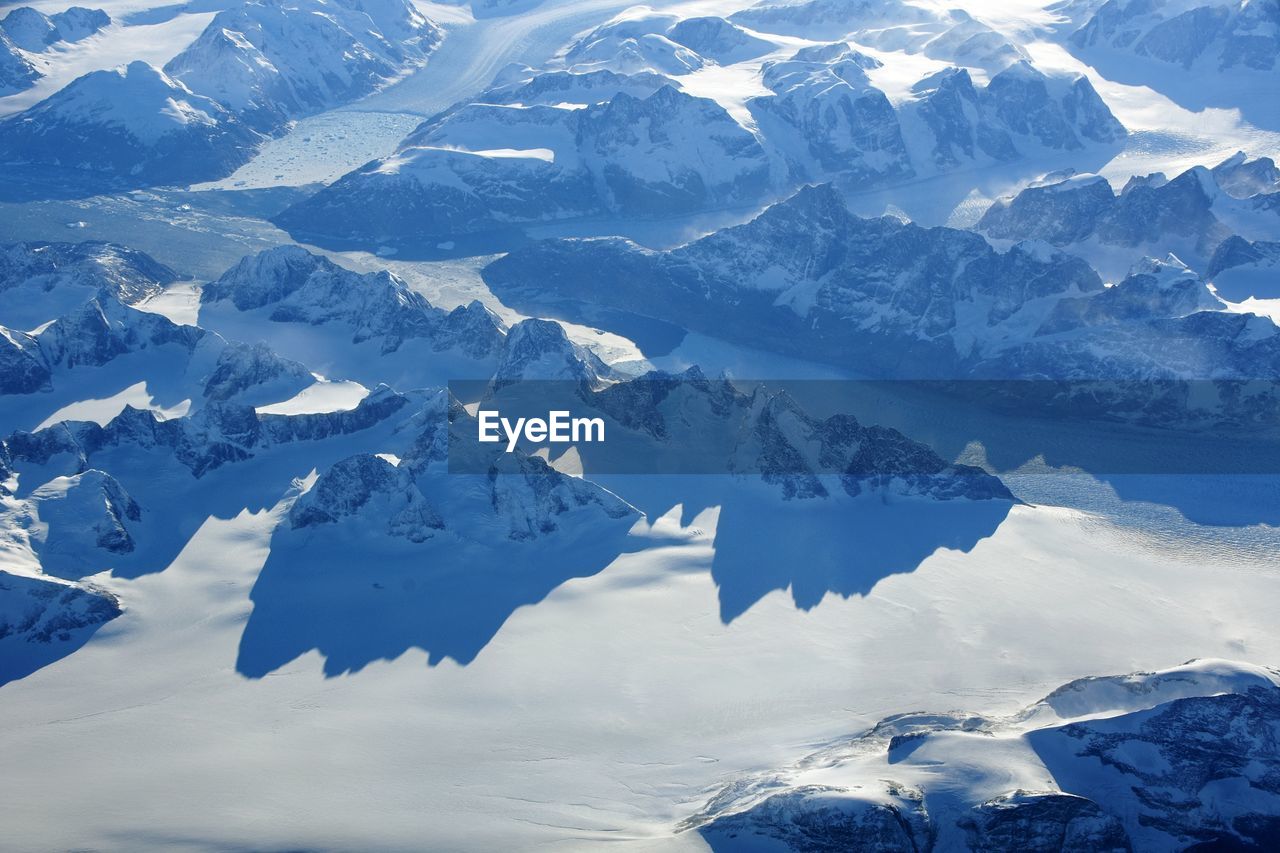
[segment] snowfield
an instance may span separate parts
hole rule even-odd
[[[89,10],[33,0],[0,23],[0,848],[19,850],[328,850],[947,851],[1275,849],[1280,821],[1280,273],[1280,17],[1272,0],[470,0],[102,1]],[[608,441],[572,447],[475,443],[479,409],[552,406],[607,422]]]

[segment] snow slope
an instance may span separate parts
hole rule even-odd
[[[216,102],[197,94],[172,77],[139,60],[116,70],[90,72],[35,106],[0,123],[0,154],[7,162],[84,173],[84,180],[102,179],[128,185],[187,183],[224,175],[248,160],[263,139]]]

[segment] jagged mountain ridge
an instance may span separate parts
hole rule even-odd
[[[865,733],[838,741],[787,769],[742,778],[723,790],[682,827],[699,831],[715,850],[771,843],[783,850],[906,849],[1111,851],[1185,849],[1198,843],[1255,849],[1273,839],[1279,794],[1274,781],[1274,737],[1280,711],[1280,680],[1274,670],[1231,661],[1196,661],[1164,671],[1074,681],[1011,717],[999,718],[958,711],[905,714],[887,718]],[[1221,743],[1219,726],[1229,726],[1236,736]]]
[[[1280,186],[1265,179],[1275,167],[1267,157],[1250,162],[1235,156],[1211,170],[1198,165],[1169,180],[1162,173],[1130,179],[1117,195],[1107,180],[1095,175],[1077,175],[1025,189],[1011,199],[994,202],[975,227],[997,239],[1039,239],[1063,247],[1095,241],[1103,245],[1133,248],[1152,254],[1172,253],[1203,268],[1219,244],[1235,233],[1256,239],[1271,233],[1280,222]]]
[[[33,336],[0,327],[0,350],[12,370],[0,385],[0,394],[24,395],[46,391],[71,379],[71,370],[102,367],[123,356],[156,351],[155,358],[185,360],[185,374],[199,396],[211,401],[225,401],[255,390],[291,396],[316,380],[303,365],[280,357],[265,346],[230,342],[218,334],[196,326],[178,325],[161,315],[139,310],[122,303],[105,289],[79,307],[48,324]]]
[[[1273,3],[1244,0],[1199,4],[1187,2],[1108,0],[1070,37],[1071,44],[1079,49],[1107,48],[1178,66],[1186,70],[1227,71],[1238,68],[1264,72],[1274,70],[1280,46],[1280,10]]]
[[[811,186],[745,225],[732,227],[668,252],[653,252],[619,239],[548,241],[515,251],[485,267],[484,276],[496,293],[521,305],[598,303],[787,354],[842,365],[861,374],[900,378],[1059,378],[1274,378],[1280,334],[1268,319],[1221,312],[1201,281],[1182,302],[1136,299],[1147,287],[1139,270],[1116,288],[1105,291],[1098,276],[1080,259],[1028,242],[1000,254],[974,233],[942,228],[927,229],[895,220],[853,217],[831,188]],[[1064,302],[1076,309],[1088,299],[1098,316],[1122,321],[1068,328],[1062,324]],[[1108,306],[1124,302],[1132,309],[1123,316]]]
[[[380,338],[382,353],[394,352],[409,338],[427,339],[436,352],[455,348],[477,359],[492,356],[501,348],[505,325],[477,301],[448,311],[434,307],[425,298],[408,288],[404,281],[387,272],[357,274],[296,246],[283,246],[246,257],[200,291],[202,305],[228,303],[240,312],[263,310],[272,322],[320,325],[339,323],[352,328],[352,344]]]
[[[94,241],[76,243],[40,241],[0,245],[0,292],[21,291],[25,299],[48,298],[47,294],[73,291],[80,298],[104,289],[121,302],[134,305],[156,295],[180,277],[176,272],[143,253],[118,244]]]

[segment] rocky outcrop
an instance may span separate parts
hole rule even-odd
[[[57,477],[34,490],[29,497],[44,528],[31,539],[45,573],[74,578],[99,571],[101,559],[133,552],[136,544],[134,527],[142,520],[141,508],[112,476],[102,471],[91,469],[71,476]]]
[[[886,719],[868,731],[833,743],[790,767],[737,778],[680,827],[697,830],[716,849],[737,849],[770,841],[780,850],[933,850],[935,843],[962,850],[1109,851],[1184,849],[1200,844],[1225,849],[1258,849],[1274,840],[1280,797],[1276,729],[1280,722],[1280,676],[1274,670],[1226,661],[1194,661],[1166,671],[1074,681],[1010,718],[958,713],[903,715]],[[1044,788],[991,791],[1012,777],[1043,780]]]
[[[478,359],[494,355],[502,344],[504,328],[499,319],[477,302],[448,311],[435,307],[389,272],[354,273],[297,246],[281,246],[245,258],[201,291],[202,304],[228,303],[241,311],[264,310],[272,321],[317,325],[337,323],[351,327],[353,344],[377,338],[384,353],[393,352],[409,339],[425,339],[437,351],[456,349]]]
[[[32,291],[32,298],[55,291],[78,290],[87,298],[102,289],[124,304],[134,305],[156,295],[179,278],[177,273],[144,253],[118,244],[92,241],[78,243],[58,242],[25,242],[0,245],[0,291],[19,289]]]
[[[400,537],[416,543],[426,541],[444,527],[444,523],[419,491],[409,472],[376,455],[358,454],[338,462],[322,473],[313,486],[294,503],[289,512],[290,526],[295,529],[350,521],[362,529],[374,531],[383,530],[389,535]]]

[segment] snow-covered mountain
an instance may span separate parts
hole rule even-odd
[[[55,320],[35,336],[50,366],[73,368],[79,366],[100,366],[126,353],[170,344],[190,354],[208,333],[198,327],[177,325],[162,315],[139,311],[103,294],[90,300],[78,309]]]
[[[625,74],[606,69],[577,72],[562,70],[539,71],[523,64],[503,69],[491,86],[478,96],[476,103],[532,106],[537,105],[554,106],[566,104],[585,106],[606,100],[619,93],[625,93],[637,98],[646,98],[664,86],[672,84],[672,79],[664,75],[648,70]]]
[[[762,69],[762,83],[775,94],[751,99],[748,105],[763,135],[780,150],[791,171],[802,179],[841,174],[860,184],[885,183],[912,177],[915,173],[906,148],[896,112],[883,92],[871,84],[865,69],[880,67],[880,63],[842,43],[802,48],[789,59],[766,62]]]
[[[622,239],[548,241],[513,252],[484,269],[485,280],[504,299],[524,306],[542,299],[592,302],[667,320],[781,352],[856,366],[860,372],[904,376],[946,375],[993,340],[1034,330],[1058,298],[1101,290],[1101,282],[1083,261],[1033,246],[1019,246],[1001,255],[974,233],[949,229],[927,229],[891,218],[863,219],[852,215],[829,185],[807,188],[767,210],[750,223],[723,230],[668,252],[650,252]]]
[[[1028,55],[1022,48],[991,26],[962,9],[929,8],[918,4],[902,2],[841,2],[837,0],[804,0],[788,3],[765,0],[731,15],[730,20],[759,31],[826,41],[843,37],[876,49],[920,54],[936,60],[985,69],[993,74]]]
[[[340,461],[324,472],[310,489],[293,504],[289,512],[289,523],[294,529],[339,522],[354,517],[364,526],[383,525],[389,535],[403,537],[412,542],[423,542],[444,527],[444,523],[422,495],[409,471],[373,454],[360,454]]]
[[[32,336],[0,326],[0,356],[9,368],[0,382],[0,409],[16,425],[24,421],[34,426],[72,400],[113,395],[138,382],[150,382],[152,393],[171,396],[196,409],[204,401],[214,402],[232,400],[262,404],[289,399],[317,380],[303,365],[280,357],[265,346],[227,342],[222,336],[199,327],[175,324],[164,316],[131,308],[104,290],[80,306],[49,323]],[[122,399],[112,414],[126,404]]]
[[[1205,270],[1205,278],[1212,282],[1216,292],[1223,297],[1234,302],[1239,302],[1249,298],[1268,299],[1280,297],[1280,242],[1268,241],[1250,241],[1238,236],[1232,236],[1220,244],[1211,257]]]
[[[758,3],[731,16],[730,20],[760,31],[810,38],[817,38],[847,35],[861,29],[869,29],[896,25],[903,26],[926,24],[935,20],[931,10],[900,0],[877,2],[873,0],[857,0],[851,3],[838,0],[802,0],[798,2],[766,2]]]
[[[784,388],[756,385],[744,391],[726,379],[709,379],[695,366],[679,374],[652,372],[591,391],[578,390],[577,402],[605,415],[606,432],[618,449],[578,447],[587,472],[626,473],[665,471],[698,474],[733,474],[775,486],[782,501],[822,499],[841,494],[853,499],[865,494],[938,500],[1014,500],[999,479],[975,467],[948,463],[926,446],[893,429],[864,425],[848,413],[819,418],[809,415]],[[542,393],[554,395],[555,387]]]
[[[4,377],[0,392],[11,394],[32,393],[48,388],[50,380],[50,371],[40,351],[38,343],[33,336],[0,326],[0,365]]]
[[[1040,239],[1057,246],[1078,246],[1087,255],[1090,245],[1121,247],[1159,256],[1171,252],[1202,269],[1216,247],[1232,233],[1260,240],[1280,226],[1280,196],[1272,185],[1249,177],[1251,171],[1238,164],[1235,168],[1194,167],[1169,180],[1161,173],[1130,179],[1117,195],[1107,180],[1095,175],[1078,175],[1028,188],[1010,200],[998,200],[975,226],[990,236],[1002,239]],[[1232,187],[1230,194],[1218,181],[1222,180]],[[1250,161],[1265,168],[1271,161]]]
[[[83,645],[96,630],[123,612],[117,596],[89,584],[79,584],[38,576],[0,572],[0,652],[0,685],[25,677],[37,668],[59,658]]]
[[[545,380],[583,382],[590,386],[599,383],[601,379],[612,375],[613,371],[588,349],[569,340],[560,324],[552,321],[533,319],[527,319],[513,326],[506,337],[493,380],[495,386],[526,380]]]
[[[1264,195],[1280,192],[1280,169],[1270,157],[1259,157],[1250,159],[1244,151],[1238,151],[1211,169],[1218,186],[1227,193],[1237,198],[1247,198],[1257,195]]]
[[[1274,3],[1256,0],[1222,0],[1206,3],[1193,0],[1107,0],[1070,38],[1072,45],[1084,49],[1103,47],[1209,73],[1239,68],[1260,71],[1273,71],[1280,53],[1280,9]]]
[[[776,49],[773,43],[753,35],[724,18],[711,16],[686,18],[672,15],[644,14],[643,8],[626,12],[617,18],[578,37],[564,50],[558,59],[569,71],[587,71],[605,69],[627,74],[645,71],[682,75],[716,64],[727,65],[761,56]]]
[[[31,242],[0,245],[0,324],[13,328],[33,329],[83,303],[101,290],[123,303],[136,305],[157,294],[180,277],[174,271],[142,252],[114,243],[87,241],[78,243],[56,242]]]
[[[1005,161],[1041,150],[1074,151],[1090,145],[1107,145],[1123,140],[1127,132],[1083,75],[1047,75],[1021,59],[994,76],[984,87],[976,87],[967,71],[952,69],[924,79],[914,86],[919,98],[907,108],[914,108],[914,120],[927,126],[935,140],[930,156],[937,167],[953,166],[962,159]]]
[[[143,61],[136,61],[122,68],[89,72],[34,106],[0,122],[0,159],[8,163],[83,174],[85,180],[104,180],[123,185],[184,184],[221,177],[248,161],[262,141],[261,136],[212,99],[194,93],[182,83]]]
[[[67,474],[80,473],[93,465],[98,454],[120,448],[163,451],[198,479],[221,466],[247,460],[256,454],[292,442],[311,441],[358,432],[380,423],[401,411],[409,402],[408,398],[384,387],[374,391],[352,410],[294,415],[259,414],[250,406],[234,403],[213,403],[186,417],[163,420],[150,411],[128,407],[104,425],[80,421],[66,421],[32,432],[16,432],[6,439],[14,466],[20,469],[23,464],[46,465],[53,459],[61,460]],[[138,472],[113,472],[118,478]]]
[[[913,98],[895,107],[866,73],[883,64],[839,42],[801,49],[790,59],[765,63],[761,82],[776,95],[753,98],[748,104],[762,132],[802,180],[838,175],[859,185],[891,183],[975,163],[1007,162],[1042,151],[1071,151],[1119,142],[1127,133],[1084,76],[1046,75],[1024,60],[1016,61],[978,87],[967,70],[952,67],[925,77],[913,86]]]
[[[372,162],[276,216],[275,222],[294,233],[358,242],[432,242],[456,235],[602,213],[631,217],[690,212],[755,201],[768,189],[768,165],[761,144],[717,103],[665,86],[642,99],[623,92],[585,108],[473,104],[446,112],[418,127],[391,157]],[[511,139],[519,139],[522,149],[509,148]]]
[[[135,550],[135,540],[130,528],[141,520],[141,508],[114,478],[102,471],[90,469],[73,475],[57,477],[30,492],[29,501],[35,508],[41,524],[32,539],[33,547],[40,556],[44,573],[75,579],[97,571],[101,567],[89,556],[100,550],[114,555]]]
[[[110,17],[104,10],[73,6],[64,11],[49,15],[30,7],[21,7],[11,10],[0,22],[0,30],[18,47],[28,52],[39,53],[58,43],[73,43],[84,39],[96,33],[111,23]]]
[[[236,311],[263,313],[271,322],[345,326],[350,329],[352,344],[377,339],[383,353],[395,352],[407,339],[423,339],[436,351],[455,349],[480,360],[496,354],[502,344],[504,327],[499,319],[477,302],[448,311],[434,307],[395,276],[386,272],[360,274],[344,269],[328,259],[295,246],[283,246],[246,257],[201,291],[201,303],[209,307],[228,302]]]
[[[527,307],[577,302],[617,308],[788,355],[837,364],[862,374],[899,378],[953,378],[971,374],[991,378],[1275,378],[1280,331],[1267,319],[1225,312],[1202,280],[1176,260],[1140,266],[1119,286],[1104,290],[1098,275],[1083,261],[1039,243],[1019,243],[1001,254],[971,232],[853,216],[828,186],[809,187],[745,225],[732,227],[668,252],[652,252],[620,239],[548,241],[512,252],[484,269],[485,280],[506,302]]]
[[[254,0],[219,12],[197,40],[167,63],[164,72],[197,93],[217,101],[250,126],[267,133],[279,130],[288,120],[345,103],[380,88],[412,67],[420,65],[442,40],[442,31],[404,0]]]
[[[601,216],[646,217],[693,213],[750,205],[807,181],[838,179],[856,187],[892,185],[943,171],[1013,161],[1043,153],[1104,149],[1123,140],[1127,133],[1084,76],[1040,71],[1022,59],[1006,63],[982,86],[957,67],[918,80],[911,96],[895,104],[871,79],[883,63],[842,42],[802,47],[785,59],[767,59],[754,71],[767,94],[745,99],[745,118],[720,101],[688,94],[680,81],[716,62],[669,38],[674,35],[729,62],[735,59],[726,43],[748,34],[725,20],[630,13],[578,38],[544,69],[508,66],[476,100],[455,105],[421,124],[391,156],[365,165],[279,214],[274,221],[293,233],[337,245],[407,245],[420,248],[470,234],[500,235],[526,225]]]
[[[6,33],[0,31],[0,96],[8,95],[31,87],[41,75],[35,65],[9,37]]]
[[[1083,679],[1066,684],[1037,703],[1005,718],[960,711],[907,713],[887,718],[866,732],[838,740],[789,767],[743,777],[728,785],[682,828],[700,832],[713,849],[846,850],[1179,850],[1200,845],[1246,849],[1266,847],[1280,802],[1273,745],[1280,718],[1280,675],[1271,669],[1222,660],[1201,660],[1163,671]]]
[[[111,0],[104,12],[22,0],[0,10],[0,770],[0,849],[330,849],[499,851],[582,849],[933,853],[1280,850],[1280,572],[1280,191],[1276,0],[736,0],[732,2],[501,0]]]

